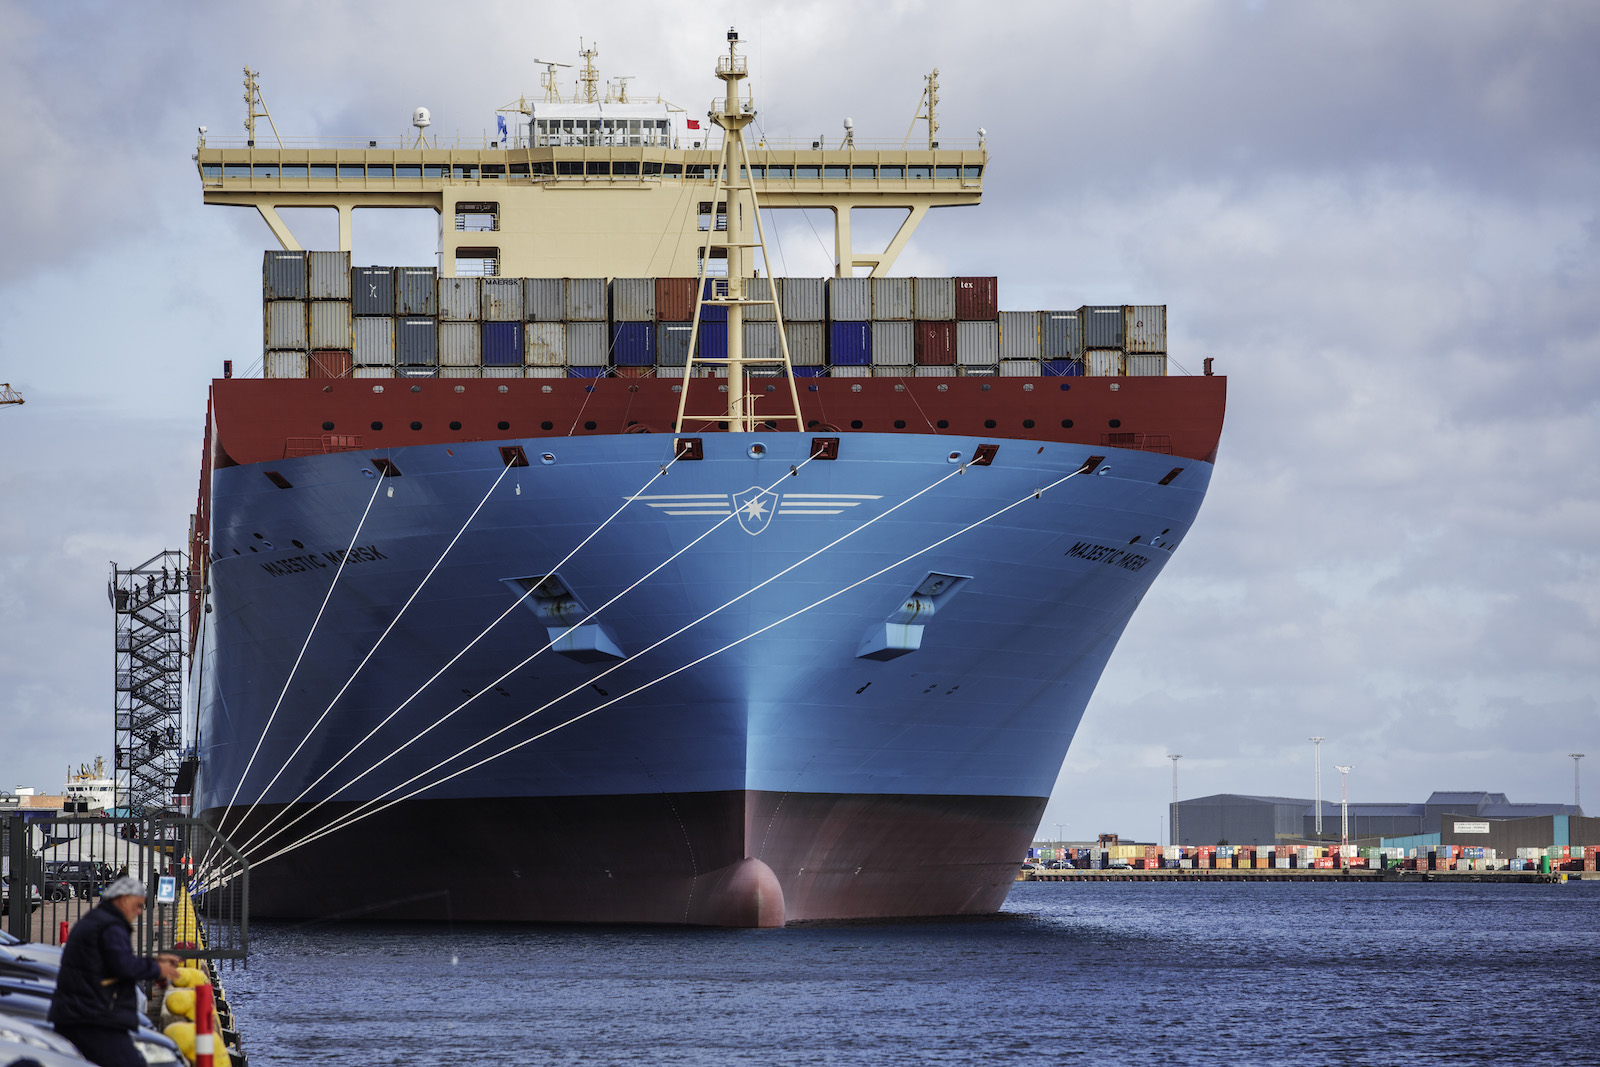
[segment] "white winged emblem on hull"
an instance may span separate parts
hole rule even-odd
[[[778,495],[772,492],[753,486],[743,492],[734,494],[732,498],[739,523],[746,532],[752,535],[758,535],[766,529],[777,509]]]

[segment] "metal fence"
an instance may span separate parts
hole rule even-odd
[[[100,891],[123,874],[134,876],[147,887],[147,907],[133,931],[135,950],[145,956],[169,950],[191,959],[246,961],[248,949],[249,866],[235,848],[206,824],[176,813],[159,813],[146,817],[106,817],[79,815],[16,814],[5,817],[0,857],[6,879],[5,924],[10,933],[24,940],[58,944],[77,919],[99,903]],[[196,865],[205,860],[235,872],[217,885],[196,879]]]

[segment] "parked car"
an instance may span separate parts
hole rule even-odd
[[[80,1067],[87,1062],[73,1045],[45,1024],[14,1016],[0,1015],[0,1061],[8,1063],[36,1063],[43,1067]]]
[[[11,876],[0,876],[0,914],[9,914],[13,892],[13,888]],[[35,884],[27,887],[26,894],[31,902],[31,910],[37,910],[41,905],[41,895],[39,889]],[[24,892],[20,888],[16,891],[20,894]]]
[[[85,899],[95,899],[103,888],[115,880],[115,873],[107,863],[85,860],[67,860],[63,861],[48,861],[43,864],[44,879],[66,884],[77,897]]]

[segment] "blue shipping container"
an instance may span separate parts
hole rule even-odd
[[[700,312],[702,323],[711,322],[725,323],[727,319],[727,310],[725,305],[703,305]],[[703,291],[705,297],[726,296],[727,284],[725,279],[706,278],[704,282]]]
[[[1048,360],[1043,363],[1043,376],[1083,376],[1083,360],[1073,360]]]
[[[656,356],[656,324],[652,322],[621,322],[613,324],[612,343],[614,365],[634,367],[654,365]]]
[[[727,323],[723,322],[702,320],[697,341],[699,358],[725,359],[727,355]]]
[[[608,371],[608,367],[598,366],[593,367],[581,366],[570,366],[566,368],[568,378],[597,378],[605,376]]]
[[[792,369],[794,378],[819,378],[827,376],[827,368],[823,366],[793,366]]]
[[[524,360],[524,330],[521,322],[483,322],[481,331],[482,361],[484,365],[500,366],[521,365]]]
[[[872,331],[870,322],[833,322],[830,329],[829,364],[841,366],[869,366],[872,361]]]

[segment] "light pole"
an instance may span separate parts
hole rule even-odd
[[[1064,845],[1064,824],[1056,824],[1058,830],[1057,847]]]
[[[1171,845],[1176,846],[1180,845],[1178,795],[1178,761],[1182,758],[1181,754],[1169,754],[1168,758],[1172,761],[1173,783],[1172,799],[1173,803],[1172,814],[1172,824]]]
[[[1314,743],[1315,759],[1315,796],[1314,803],[1315,833],[1319,840],[1323,832],[1321,798],[1320,771],[1320,745],[1325,738],[1321,736],[1314,736],[1309,739]]]
[[[1574,808],[1580,808],[1579,779],[1579,763],[1585,754],[1581,753],[1571,753],[1570,756],[1574,761]]]
[[[1341,867],[1348,865],[1348,839],[1349,833],[1348,810],[1348,774],[1353,765],[1336,765],[1336,769],[1341,772],[1341,797],[1342,819],[1341,844]]]

